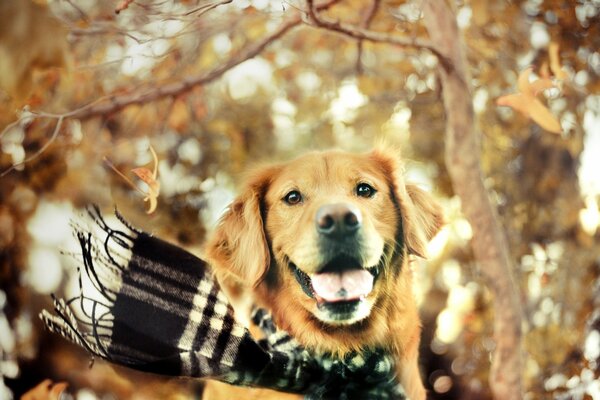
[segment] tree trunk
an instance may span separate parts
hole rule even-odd
[[[505,233],[500,225],[484,184],[481,165],[480,134],[476,131],[470,89],[471,80],[460,34],[454,14],[444,0],[425,0],[423,7],[425,24],[434,45],[445,58],[439,64],[439,75],[442,88],[446,119],[445,161],[455,193],[459,196],[464,214],[472,226],[473,236],[471,244],[482,274],[494,296],[494,335],[496,344],[489,379],[494,398],[504,400],[522,399],[522,315],[517,287],[514,282],[512,269]]]

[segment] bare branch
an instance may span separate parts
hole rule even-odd
[[[404,48],[426,49],[435,55],[446,69],[452,69],[451,63],[429,40],[413,37],[414,38],[405,37],[372,31],[353,25],[325,18],[319,15],[318,9],[314,4],[314,0],[307,0],[308,9],[306,23],[310,25],[347,36],[356,39],[369,41],[379,43],[385,43]]]
[[[198,17],[208,12],[209,11],[222,5],[231,3],[234,0],[223,0],[208,4],[204,4],[189,11],[182,15],[184,16],[188,16],[192,14],[197,13],[196,17]]]
[[[302,21],[301,16],[294,16],[285,21],[274,31],[258,42],[251,45],[234,55],[228,60],[207,73],[189,77],[180,81],[153,88],[145,92],[119,95],[108,96],[95,103],[70,112],[68,116],[73,118],[86,119],[102,115],[107,115],[119,111],[128,106],[143,104],[167,97],[177,96],[187,92],[195,87],[207,84],[217,79],[230,69],[260,54],[271,44],[282,37],[293,28],[299,25]],[[331,0],[315,7],[318,10],[327,9],[340,0]]]
[[[496,211],[491,203],[483,180],[484,176],[481,165],[480,132],[476,131],[468,67],[454,13],[450,10],[445,1],[435,0],[424,0],[425,25],[434,44],[452,63],[454,69],[438,68],[442,88],[446,119],[446,164],[454,190],[461,200],[463,211],[473,229],[472,247],[481,272],[494,296],[494,335],[496,343],[489,380],[490,387],[496,399],[509,400],[518,400],[522,398],[522,315],[519,292],[514,281],[506,236],[498,220]]]
[[[144,92],[138,92],[129,94],[111,95],[103,96],[84,106],[63,114],[56,114],[41,112],[31,112],[35,117],[54,118],[58,120],[52,136],[44,146],[33,155],[3,171],[0,175],[2,177],[21,165],[36,158],[52,144],[58,135],[64,119],[75,118],[82,120],[113,114],[131,105],[137,105],[149,103],[163,98],[180,96],[198,86],[204,85],[212,82],[234,67],[262,53],[269,45],[282,37],[293,28],[299,25],[302,21],[301,15],[297,15],[286,20],[273,32],[254,44],[249,46],[212,70],[207,73],[186,78],[180,81],[155,87]],[[341,0],[330,0],[316,6],[316,10],[327,9]],[[1,138],[10,128],[21,122],[22,118],[5,127],[0,134]],[[211,9],[223,4],[227,4],[229,0],[213,3],[207,7]]]
[[[8,168],[1,173],[0,174],[0,178],[6,175],[16,168],[39,157],[55,140],[59,133],[63,123],[65,117],[61,115],[58,119],[51,137],[41,148],[32,155],[17,163]]]
[[[104,101],[99,104],[83,108],[70,114],[71,117],[82,119],[86,119],[101,115],[107,115],[121,110],[130,105],[148,103],[162,98],[180,95],[189,91],[195,87],[209,83],[220,77],[229,70],[245,61],[254,57],[261,53],[267,46],[287,33],[287,32],[300,23],[300,18],[295,18],[282,23],[275,31],[258,42],[240,52],[208,73],[184,78],[183,80],[157,87],[142,93],[137,93],[121,95],[114,95],[110,96]]]

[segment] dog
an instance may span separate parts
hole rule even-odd
[[[421,400],[427,398],[418,368],[418,355],[421,327],[412,287],[413,278],[409,262],[411,256],[425,257],[427,243],[443,225],[442,209],[427,192],[403,181],[401,161],[395,152],[382,147],[367,153],[355,154],[335,150],[308,153],[290,162],[264,166],[250,174],[241,192],[223,216],[207,246],[206,254],[221,285],[236,299],[250,293],[253,303],[270,311],[277,326],[285,330],[310,352],[332,354],[340,358],[349,352],[369,348],[386,348],[396,359],[397,377],[410,399]],[[297,398],[297,396],[257,389],[239,388],[209,380],[203,398]]]

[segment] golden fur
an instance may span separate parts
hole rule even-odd
[[[362,348],[383,347],[396,354],[399,378],[411,399],[418,400],[426,398],[417,363],[421,327],[418,312],[412,292],[412,274],[408,262],[409,254],[424,256],[427,242],[441,227],[443,220],[440,208],[426,192],[403,181],[400,161],[391,150],[377,149],[367,154],[353,154],[337,151],[309,153],[290,162],[260,168],[248,178],[242,191],[223,218],[207,248],[207,255],[222,285],[231,292],[246,288],[251,292],[255,303],[270,310],[277,325],[287,331],[303,345],[315,352],[328,352],[340,355]],[[366,318],[346,324],[331,324],[321,318],[314,299],[305,294],[289,269],[288,263],[292,260],[307,274],[317,272],[322,260],[317,249],[318,235],[315,231],[315,213],[323,204],[347,202],[360,210],[365,241],[362,257],[364,266],[373,265],[382,260],[382,271],[367,299],[370,312]],[[209,383],[205,394],[206,398],[238,398],[255,395],[267,399],[266,392]],[[355,189],[358,182],[366,182],[378,192],[371,198],[357,197]],[[291,190],[299,190],[306,197],[301,204],[291,206],[281,200]]]

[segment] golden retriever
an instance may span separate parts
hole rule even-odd
[[[330,151],[309,153],[290,162],[260,168],[250,176],[242,190],[223,217],[207,247],[207,255],[221,284],[231,292],[239,293],[241,288],[250,289],[254,303],[269,310],[276,324],[312,352],[326,352],[341,356],[350,351],[366,348],[386,348],[397,357],[397,376],[411,400],[420,400],[426,397],[418,367],[418,351],[421,327],[412,287],[412,274],[409,264],[409,255],[424,256],[426,244],[441,227],[443,219],[440,207],[427,193],[415,186],[404,182],[400,160],[392,150],[377,149],[365,154]],[[211,382],[206,385],[205,398],[269,398],[266,390],[240,388]],[[284,398],[282,393],[272,392],[274,398]]]

